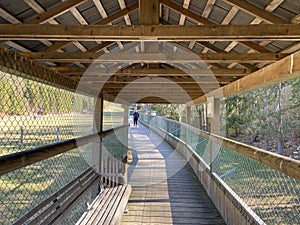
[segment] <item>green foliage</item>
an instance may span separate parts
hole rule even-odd
[[[185,107],[184,105],[174,104],[153,104],[151,109],[157,112],[161,112],[160,113],[161,116],[165,116],[171,119],[179,121],[182,118],[180,117],[184,114],[181,112],[183,112]]]
[[[299,133],[299,126],[300,84],[300,79],[293,80],[261,89],[245,93],[241,95],[226,98],[223,106],[222,107],[222,119],[225,120],[225,133],[232,137],[243,136],[249,136],[248,141],[249,139],[250,144],[253,140],[253,136],[259,134],[261,140],[264,140],[265,144],[265,149],[269,150],[269,142],[271,137],[276,139],[278,148],[278,153],[283,154],[283,143],[295,135],[291,132],[291,128],[298,129]]]
[[[37,113],[39,114],[60,113],[64,113],[72,111],[79,112],[87,112],[93,110],[94,104],[93,98],[73,93],[72,92],[57,88],[30,80],[14,76],[6,73],[0,72],[0,93],[1,97],[0,102],[0,115],[4,116],[7,115],[28,115]]]

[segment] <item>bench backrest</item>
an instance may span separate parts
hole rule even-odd
[[[48,224],[55,224],[61,221],[72,209],[85,195],[88,191],[92,191],[94,196],[95,196],[99,193],[101,188],[101,184],[100,175],[93,170],[92,168],[88,168],[76,178],[70,182],[60,190],[56,192],[39,204],[13,223],[14,225],[31,224],[41,224],[39,223]]]

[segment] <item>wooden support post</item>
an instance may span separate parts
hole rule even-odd
[[[139,23],[142,25],[158,25],[159,23],[159,0],[139,0]]]
[[[208,101],[208,115],[210,123],[210,132],[217,135],[220,135],[220,99],[216,98],[209,98]],[[220,168],[220,160],[219,155],[220,145],[217,140],[215,140],[211,135],[210,140],[211,140],[210,147],[210,158],[211,172],[218,172]]]
[[[139,0],[139,23],[142,25],[159,25],[159,15],[160,5],[159,0]],[[145,52],[158,53],[159,49],[159,44],[156,42],[141,42],[141,47],[142,52]]]
[[[127,157],[128,151],[128,127],[124,132],[124,148],[123,165],[123,170],[122,172],[124,176],[125,181],[127,182],[128,178],[128,176],[127,169],[128,169],[127,165],[128,155]],[[124,125],[127,124],[128,124],[129,116],[129,107],[128,105],[124,105]]]
[[[103,98],[99,96],[95,101],[95,105],[94,122],[94,133],[102,132],[103,130]],[[94,146],[92,158],[93,165],[94,165],[97,172],[100,173],[101,171],[102,152],[102,138],[99,139],[101,140],[94,142]]]

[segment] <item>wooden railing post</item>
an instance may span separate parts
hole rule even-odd
[[[208,114],[210,122],[210,132],[217,135],[220,135],[220,99],[216,98],[209,98],[208,110]],[[217,144],[211,135],[210,140],[211,144],[210,145],[210,153],[211,157],[210,161],[211,165],[211,172],[215,172],[218,173],[220,168],[219,149],[220,145],[219,148]],[[216,143],[215,149],[213,143]]]
[[[99,96],[98,97],[95,101],[95,105],[94,122],[94,133],[98,133],[103,131],[103,98]],[[102,153],[102,138],[99,137],[99,141],[94,142],[93,156],[92,154],[93,159],[92,160],[96,170],[99,173],[101,173]]]
[[[122,160],[122,172],[126,181],[127,181],[128,177],[127,168],[128,170],[127,163],[128,146],[128,129],[125,129],[124,133],[123,131],[124,139],[124,147],[125,153]],[[128,105],[124,105],[124,125],[127,124],[128,124],[129,114],[129,107]]]

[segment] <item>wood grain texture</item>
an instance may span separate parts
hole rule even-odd
[[[128,174],[129,182],[132,186],[132,192],[129,200],[128,207],[129,213],[124,215],[121,223],[126,225],[131,224],[225,224],[220,215],[189,165],[182,157],[160,138],[141,125],[138,127],[130,127],[130,147],[132,150],[133,160],[128,169]]]

